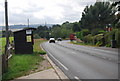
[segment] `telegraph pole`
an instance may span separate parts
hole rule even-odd
[[[4,62],[5,60],[5,67],[4,65],[5,69],[4,67],[6,73],[8,70],[8,52],[9,40],[9,36],[8,29],[9,31],[8,26],[8,10],[7,6],[8,8],[7,1],[8,0],[5,0],[5,20],[6,32],[6,40],[5,53],[5,57]]]
[[[29,26],[29,18],[28,20],[28,28]]]

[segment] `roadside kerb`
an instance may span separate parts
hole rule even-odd
[[[70,79],[59,69],[59,67],[55,65],[51,59],[49,58],[47,54],[46,53],[45,58],[47,58],[47,59],[53,68],[60,79],[62,81],[63,80],[64,81],[65,78],[67,81]],[[40,45],[41,49],[45,51],[43,47],[42,48],[42,44]]]

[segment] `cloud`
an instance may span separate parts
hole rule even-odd
[[[83,14],[81,14],[86,5],[90,5],[95,3],[96,0],[87,0],[89,1],[81,0],[8,0],[9,22],[9,24],[26,24],[28,18],[30,19],[30,23],[33,24],[35,23],[42,24],[46,22],[49,23],[62,23],[66,21],[72,22],[79,21],[82,15]],[[0,5],[0,15],[4,15],[4,0],[1,0]],[[1,20],[0,21],[0,25],[3,25],[3,22],[1,22],[2,21],[4,20],[4,18]],[[4,17],[3,16],[0,16],[0,17]]]

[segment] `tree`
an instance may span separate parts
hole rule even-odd
[[[72,29],[73,27],[73,23],[70,23],[67,21],[65,22],[61,25],[53,25],[50,32],[51,33],[51,37],[60,38],[58,37],[64,38],[68,38],[71,32],[72,33],[73,33]]]
[[[115,12],[116,11],[112,11],[112,7],[110,3],[108,2],[96,2],[95,4],[88,7],[87,5],[86,7],[82,13],[81,24],[81,26],[82,28],[91,30],[97,28],[103,29],[107,26],[106,25],[114,23],[113,22],[114,19],[115,21],[115,14],[114,16]]]
[[[73,30],[75,32],[79,32],[81,30],[80,25],[80,23],[77,22],[73,23],[72,31]]]
[[[36,34],[40,35],[38,36],[42,38],[47,38],[48,40],[49,36],[49,28],[46,26],[40,26],[34,31],[34,35]]]

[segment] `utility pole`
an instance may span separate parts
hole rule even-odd
[[[9,36],[8,29],[9,31],[8,26],[8,10],[7,6],[8,8],[7,1],[8,0],[5,0],[5,20],[6,32],[6,40],[5,51],[4,64],[4,72],[7,72],[8,70],[8,52],[9,40]]]
[[[28,20],[28,28],[29,26],[29,18]]]

